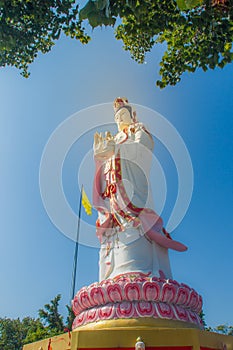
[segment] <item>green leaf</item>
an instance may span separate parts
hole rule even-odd
[[[95,1],[96,5],[96,8],[99,10],[104,10],[106,8],[108,1],[106,0],[97,0]]]
[[[80,10],[79,15],[80,20],[83,20],[89,18],[89,17],[91,13],[96,11],[96,7],[94,2],[91,0],[89,0],[84,7]]]
[[[202,0],[176,0],[178,6],[180,10],[189,10],[202,5],[204,1]]]
[[[178,8],[182,11],[187,9],[186,5],[186,1],[184,0],[176,0],[176,2],[178,6]]]

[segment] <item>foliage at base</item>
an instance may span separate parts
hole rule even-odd
[[[15,319],[6,318],[0,318],[0,350],[22,350],[24,344],[32,343],[46,338],[50,338],[54,336],[71,330],[74,317],[72,309],[69,305],[66,305],[68,313],[67,318],[65,323],[63,320],[63,318],[59,312],[58,308],[61,295],[57,295],[50,303],[45,305],[44,308],[39,310],[39,318],[35,319],[30,317],[26,317],[21,320],[19,318]]]

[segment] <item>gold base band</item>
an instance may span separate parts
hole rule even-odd
[[[125,328],[129,329],[131,328],[148,329],[157,327],[158,328],[190,328],[199,329],[199,327],[192,323],[184,322],[176,320],[161,319],[142,317],[143,318],[123,319],[105,320],[91,323],[78,327],[72,331],[74,332],[81,330],[95,330],[116,329],[120,329]]]

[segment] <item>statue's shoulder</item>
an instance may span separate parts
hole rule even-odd
[[[143,130],[141,131],[143,131],[147,130],[146,126],[141,122],[134,122],[136,123],[132,123],[129,128],[132,130],[133,129],[135,129],[135,132]]]
[[[153,138],[151,134],[144,124],[140,122],[138,122],[134,124],[135,141],[143,143],[145,146],[153,150],[154,144]]]
[[[146,126],[142,123],[141,122],[138,122],[131,124],[129,129],[132,131],[136,132],[135,133],[139,132],[143,132],[147,134],[151,135],[149,131]]]

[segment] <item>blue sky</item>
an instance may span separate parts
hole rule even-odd
[[[31,77],[25,80],[15,68],[5,68],[0,70],[0,134],[1,176],[0,187],[1,199],[0,268],[1,284],[0,317],[12,317],[37,316],[37,310],[59,293],[62,293],[61,310],[63,314],[70,297],[74,243],[56,228],[45,211],[40,193],[39,180],[40,163],[44,148],[54,130],[69,117],[84,108],[113,101],[116,96],[127,96],[129,100],[159,112],[174,126],[184,140],[192,161],[194,174],[194,188],[191,203],[186,215],[172,236],[189,246],[189,250],[184,253],[171,252],[170,256],[174,279],[190,285],[203,296],[207,324],[213,326],[223,323],[232,324],[233,305],[232,254],[232,212],[233,206],[232,153],[233,68],[231,64],[223,70],[218,69],[204,73],[200,71],[194,74],[185,74],[177,86],[159,90],[154,84],[158,78],[159,62],[163,47],[157,46],[147,57],[147,64],[139,65],[130,59],[129,54],[122,50],[122,44],[114,39],[112,29],[96,29],[93,34],[93,40],[87,46],[63,37],[48,55],[41,55],[30,67]],[[93,145],[91,131],[71,148],[65,159],[62,176],[64,192],[70,206],[77,211],[79,197],[77,176],[83,158]],[[166,224],[175,201],[177,190],[176,170],[165,148],[158,141],[154,151],[160,161],[167,180],[167,199],[162,215]],[[98,249],[80,245],[78,265],[77,289],[98,280]],[[83,220],[92,224],[96,216],[90,219],[83,214]],[[103,115],[93,115],[93,120],[98,119],[101,125]],[[87,183],[87,193],[91,194],[91,183]],[[80,128],[84,121],[80,116]],[[96,232],[92,226],[93,237]],[[153,184],[156,189],[156,178]]]

